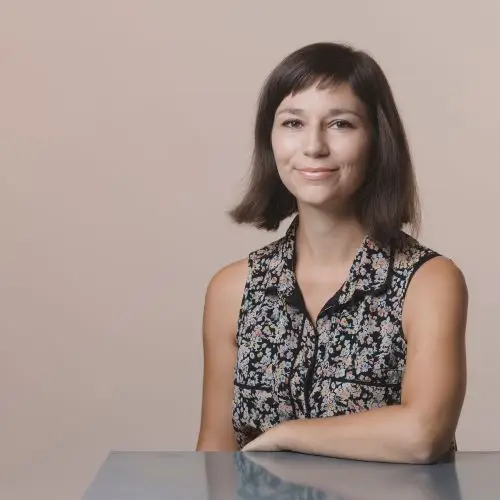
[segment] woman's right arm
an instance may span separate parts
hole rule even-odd
[[[237,351],[236,342],[236,332],[239,312],[248,271],[248,262],[246,258],[228,265],[219,270],[211,279],[206,292],[203,316],[203,356],[204,360],[201,419],[196,451],[235,451],[239,449],[234,435],[232,423],[232,404],[234,371]]]

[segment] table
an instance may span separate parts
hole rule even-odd
[[[369,500],[468,500],[500,500],[500,452],[457,452],[454,462],[428,465],[389,464],[344,460],[293,453],[244,452],[110,452],[82,500],[249,500],[270,499],[297,500]]]

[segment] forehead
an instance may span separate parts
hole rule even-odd
[[[278,112],[286,108],[297,108],[302,110],[306,113],[325,112],[329,109],[347,109],[362,115],[365,114],[365,107],[362,101],[356,95],[350,86],[346,82],[338,85],[321,88],[316,85],[312,85],[295,93],[292,93],[285,97],[276,110]]]

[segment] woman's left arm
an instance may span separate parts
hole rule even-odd
[[[453,439],[466,392],[466,346],[465,337],[468,303],[468,292],[463,274],[452,261],[443,257],[436,257],[421,266],[409,284],[403,309],[403,327],[407,341],[407,356],[406,369],[402,384],[402,396],[400,404],[341,416],[287,421],[271,429],[244,447],[242,451],[273,451],[286,450],[333,457],[374,461],[413,463],[430,463],[440,458],[449,448]]]

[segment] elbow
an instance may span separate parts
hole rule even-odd
[[[418,465],[428,465],[437,462],[444,453],[442,449],[428,442],[423,442],[411,449],[411,454],[410,463]]]
[[[449,440],[442,435],[442,433],[436,432],[424,425],[416,425],[413,430],[413,434],[411,438],[409,458],[409,462],[415,464],[426,465],[435,463],[440,460],[450,451],[451,439]]]

